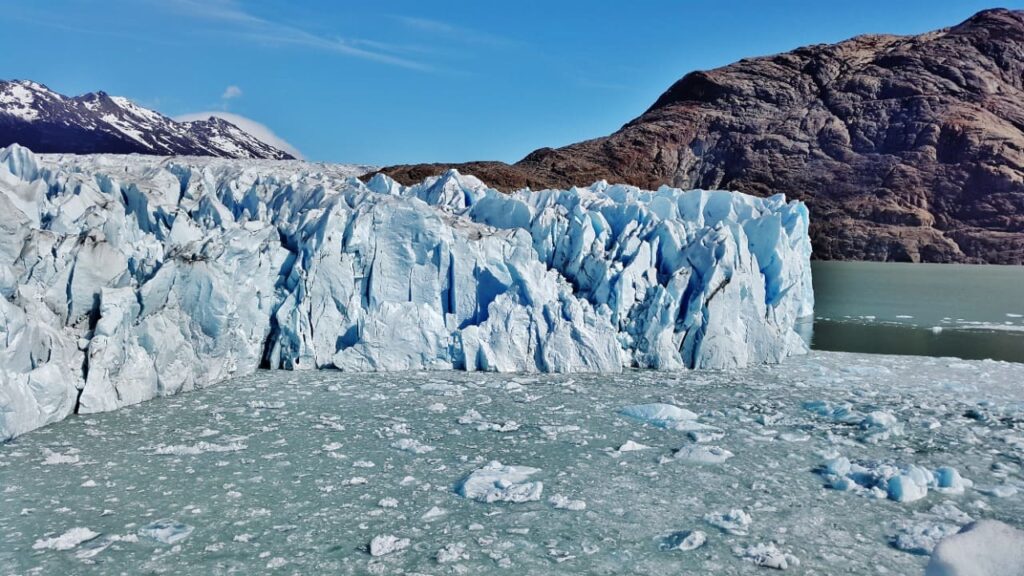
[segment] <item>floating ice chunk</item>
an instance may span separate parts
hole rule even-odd
[[[855,423],[859,422],[863,419],[862,415],[854,410],[851,405],[847,404],[834,405],[826,401],[810,401],[803,404],[803,408],[818,415],[832,420],[837,422],[848,423]]]
[[[539,427],[542,432],[549,436],[554,437],[561,433],[576,432],[580,431],[581,427],[577,425],[540,425]]]
[[[580,511],[586,509],[586,502],[582,500],[575,500],[563,495],[557,494],[549,497],[548,501],[555,509],[564,509],[574,511]]]
[[[466,560],[470,557],[466,553],[466,547],[464,543],[448,543],[436,553],[435,558],[439,564],[444,564],[458,562],[462,560]]]
[[[426,445],[413,438],[403,438],[391,444],[392,447],[397,449],[419,455],[431,452],[436,449],[432,446]]]
[[[958,471],[954,468],[946,466],[936,469],[934,473],[936,489],[942,492],[953,494],[962,494],[967,487],[971,487],[974,483],[969,480],[962,478]]]
[[[826,463],[824,470],[826,474],[840,477],[848,475],[850,473],[852,466],[850,460],[844,457],[839,457],[828,460]]]
[[[83,543],[75,552],[75,557],[82,560],[90,559],[98,555],[107,549],[116,542],[123,541],[125,538],[118,535],[104,535]]]
[[[995,520],[982,520],[965,526],[959,533],[943,538],[935,548],[926,571],[926,576],[1019,576],[1024,573],[1024,532],[1006,524]]]
[[[698,415],[688,410],[670,404],[658,403],[628,406],[621,409],[618,413],[624,416],[645,422],[657,427],[669,429],[677,429],[682,425],[693,423],[698,419]]]
[[[894,464],[876,461],[864,461],[852,462],[843,456],[827,460],[818,471],[828,482],[828,486],[834,489],[867,492],[873,495],[884,496],[899,502],[912,502],[926,497],[930,489],[956,494],[973,484],[969,481],[962,478],[956,470],[950,467],[941,467],[934,472],[923,467],[915,465]]]
[[[1007,484],[998,485],[989,487],[981,487],[977,488],[977,491],[992,496],[1000,498],[1008,498],[1018,494],[1018,489],[1014,486]]]
[[[702,546],[706,543],[706,535],[703,531],[697,530],[686,530],[672,533],[664,537],[659,544],[660,549],[667,551],[671,550],[688,551],[696,549]]]
[[[886,411],[874,411],[865,416],[860,423],[861,430],[864,431],[864,440],[868,442],[875,443],[886,440],[893,436],[898,436],[902,434],[904,429],[903,425],[892,412]]]
[[[503,423],[496,423],[485,420],[479,412],[473,409],[468,409],[464,414],[457,419],[458,424],[474,426],[477,431],[513,432],[518,430],[520,426],[517,422],[510,420]]]
[[[752,518],[748,513],[741,509],[733,509],[725,513],[710,513],[704,516],[705,521],[725,532],[736,535],[746,535],[747,529],[752,522]]]
[[[378,506],[382,508],[397,508],[400,502],[396,499],[391,497],[386,497],[378,500]]]
[[[375,536],[370,542],[369,549],[371,556],[377,557],[386,555],[401,551],[409,547],[411,541],[407,538],[399,538],[393,535],[387,534]]]
[[[928,493],[927,483],[922,483],[919,478],[913,476],[908,474],[902,474],[889,478],[887,485],[887,494],[889,499],[899,502],[912,502],[926,497]]]
[[[694,444],[690,444],[682,447],[675,451],[673,457],[677,460],[694,463],[703,463],[716,464],[724,462],[735,455],[728,450],[717,446],[706,446]]]
[[[255,409],[281,409],[285,407],[286,403],[282,401],[275,401],[256,400],[247,402],[249,407]]]
[[[497,461],[492,461],[487,465],[472,472],[456,484],[455,492],[461,496],[486,503],[501,502],[521,503],[540,500],[543,487],[543,482],[531,482],[527,479],[541,470],[524,466],[506,466]]]
[[[194,530],[192,526],[169,519],[161,519],[148,524],[142,527],[138,531],[139,535],[167,545],[173,545],[186,539]]]
[[[58,453],[45,448],[43,448],[44,459],[41,464],[46,465],[73,464],[80,462],[80,457],[72,451],[64,454]]]
[[[436,506],[433,506],[426,512],[421,516],[421,520],[428,522],[434,520],[443,516],[448,512]]]
[[[628,440],[620,446],[616,451],[618,453],[622,453],[645,450],[650,449],[650,447],[646,445],[636,442],[632,440]]]
[[[100,534],[84,527],[76,527],[68,530],[62,534],[56,537],[39,539],[33,544],[32,548],[36,550],[48,549],[61,551],[73,549],[78,545],[98,537]]]
[[[686,434],[695,442],[702,443],[716,441],[722,439],[725,435],[723,432],[710,430],[691,430]]]
[[[420,386],[420,390],[431,394],[445,396],[458,396],[462,394],[465,388],[458,384],[438,382],[430,382]]]
[[[940,540],[950,535],[955,534],[960,530],[959,526],[945,522],[924,522],[904,528],[889,541],[894,548],[916,555],[929,555]]]
[[[800,560],[790,553],[782,551],[773,543],[760,543],[746,548],[737,548],[736,552],[738,556],[753,563],[758,566],[780,570],[785,570],[791,567],[799,566]]]
[[[247,449],[246,445],[239,442],[231,442],[227,444],[218,444],[201,441],[193,445],[159,445],[153,449],[153,454],[160,455],[173,455],[177,456],[188,455],[196,455],[210,452],[215,453],[240,451]]]

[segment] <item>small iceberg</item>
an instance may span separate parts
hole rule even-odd
[[[184,540],[190,536],[194,529],[192,526],[169,519],[161,519],[141,527],[138,531],[139,536],[145,537],[163,544],[174,545]]]
[[[659,544],[660,549],[666,551],[688,551],[696,549],[702,546],[706,543],[707,538],[704,532],[697,530],[691,531],[682,531],[674,532],[664,537]]]
[[[662,403],[652,403],[640,405],[627,406],[619,410],[620,415],[647,423],[660,428],[685,431],[711,428],[696,421],[700,417],[692,411],[674,405]]]
[[[85,542],[94,539],[100,535],[99,533],[83,527],[76,527],[68,530],[62,534],[56,537],[40,539],[35,542],[32,547],[35,550],[41,550],[48,549],[60,551],[70,550]]]
[[[455,492],[463,497],[486,503],[502,502],[519,503],[540,500],[543,488],[543,483],[538,481],[534,482],[528,481],[529,477],[539,472],[539,469],[525,466],[507,466],[498,461],[492,461],[485,466],[473,471],[459,482],[455,488]]]

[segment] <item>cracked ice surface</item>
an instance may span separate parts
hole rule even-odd
[[[1024,474],[1024,364],[813,352],[780,365],[760,365],[728,372],[706,371],[519,375],[453,372],[353,373],[262,371],[209,388],[109,413],[77,416],[0,446],[0,574],[264,573],[276,567],[289,574],[772,574],[770,566],[801,574],[923,574],[932,550],[943,550],[940,564],[968,562],[993,539],[981,531],[938,545],[971,522],[993,520],[1024,527]],[[700,446],[688,429],[667,428],[620,413],[626,406],[675,405],[670,412],[718,431],[713,445],[734,455],[717,463],[674,458],[683,447]],[[513,503],[460,496],[465,480],[482,469],[473,493],[543,482],[542,497]],[[888,497],[887,477],[924,476],[922,498],[902,502]],[[903,428],[900,434],[880,435],[860,424],[871,413],[885,413],[886,426]],[[481,426],[459,422],[472,409],[475,422],[516,422],[517,426]],[[824,401],[844,410],[818,410]],[[1000,542],[998,552],[1022,549]],[[210,446],[237,446],[233,451],[210,450]],[[446,410],[426,409],[442,400]],[[156,527],[169,543],[152,537]],[[430,452],[402,447],[431,446]]]
[[[105,411],[251,373],[263,364],[273,368],[337,368],[349,371],[427,369],[512,372],[615,372],[630,366],[665,369],[726,368],[777,362],[806,348],[792,326],[813,309],[806,207],[779,195],[763,199],[730,192],[683,191],[665,187],[655,192],[600,182],[588,188],[502,194],[453,171],[408,188],[380,175],[364,185],[345,166],[190,158],[36,155],[14,144],[0,153],[0,440],[70,415]],[[257,397],[252,409],[274,408]]]

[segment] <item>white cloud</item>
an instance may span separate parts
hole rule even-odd
[[[205,111],[180,115],[173,119],[179,122],[186,122],[198,120],[206,120],[212,117],[220,118],[231,123],[260,140],[290,154],[299,160],[304,158],[301,152],[294,146],[277,135],[265,125],[246,117],[236,114],[223,111]]]
[[[229,85],[225,90],[221,97],[222,99],[226,100],[241,97],[243,93],[240,87],[233,85]]]

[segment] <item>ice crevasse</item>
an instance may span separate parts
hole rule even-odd
[[[807,349],[793,326],[813,309],[807,210],[802,203],[721,191],[644,190],[599,182],[587,188],[501,193],[455,170],[407,187],[379,174],[364,184],[345,165],[213,159],[102,155],[37,155],[14,144],[0,153],[0,439],[14,436],[71,414],[103,411],[203,386],[259,368],[369,370],[446,369],[500,371],[617,371],[627,367],[664,369],[728,368],[779,360]]]

